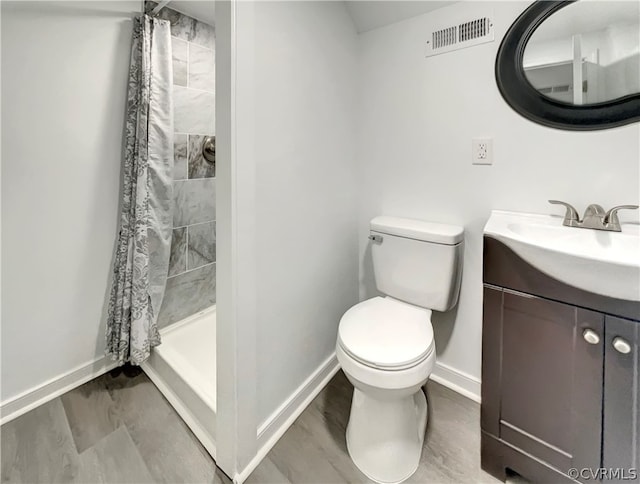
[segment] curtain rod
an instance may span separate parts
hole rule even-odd
[[[152,10],[151,15],[155,16],[156,15],[160,12],[160,10],[170,3],[171,0],[161,0],[156,7]]]

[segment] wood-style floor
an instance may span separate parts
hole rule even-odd
[[[215,466],[213,460],[151,381],[137,368],[127,367],[124,372],[115,370],[59,397],[6,424],[1,427],[1,483],[76,483],[80,484],[101,483],[229,483],[228,479]]]
[[[351,403],[353,388],[341,370],[288,430],[248,479],[247,484],[288,483],[371,483],[355,466],[347,453],[345,435]],[[480,469],[480,408],[478,404],[431,380],[426,387],[429,411],[427,432],[419,469],[406,483],[487,483],[496,484],[500,482]]]
[[[1,475],[3,483],[150,483],[230,483],[225,476],[161,394],[143,373],[130,368],[126,372],[116,371],[96,379],[2,426],[1,430]],[[346,451],[345,434],[353,388],[340,371],[279,441],[248,479],[250,484],[285,483],[364,483],[369,481],[352,463]],[[479,405],[438,384],[429,382],[427,390],[430,411],[428,429],[420,467],[408,483],[499,483],[480,469],[479,448]]]

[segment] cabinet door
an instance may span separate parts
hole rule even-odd
[[[500,423],[499,430],[501,439],[564,473],[571,468],[600,467],[601,462],[602,392],[604,337],[604,316],[599,313],[540,298],[505,290],[503,300]]]
[[[640,366],[639,345],[640,323],[608,316],[605,323],[606,330],[605,343],[605,359],[603,443],[603,468],[627,473],[613,477],[610,481],[640,482],[638,476],[633,480],[628,480],[634,468],[637,475],[640,472]]]

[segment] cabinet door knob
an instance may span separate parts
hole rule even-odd
[[[596,345],[600,342],[600,338],[596,332],[588,328],[583,331],[583,337],[586,342],[592,345]]]
[[[616,337],[613,341],[613,346],[619,353],[623,354],[627,354],[631,352],[631,345],[624,339],[620,337]]]

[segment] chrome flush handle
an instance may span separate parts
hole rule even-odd
[[[373,242],[377,243],[381,243],[383,239],[384,238],[380,235],[371,234],[368,238]]]

